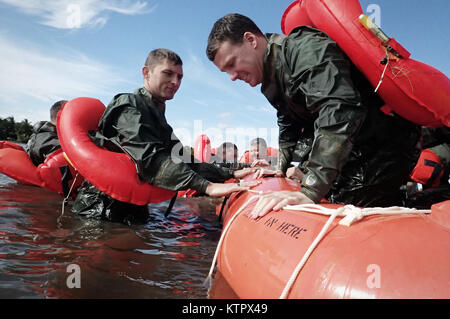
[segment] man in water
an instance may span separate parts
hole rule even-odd
[[[41,121],[35,124],[33,128],[33,133],[27,143],[26,150],[32,161],[35,166],[37,166],[45,161],[46,157],[55,151],[61,148],[58,138],[56,127],[56,121],[57,115],[63,104],[68,101],[62,100],[53,104],[50,110],[50,121]]]
[[[320,30],[305,26],[296,27],[288,36],[277,34],[263,34],[253,21],[241,14],[229,14],[218,20],[214,25],[210,33],[206,50],[208,58],[223,72],[227,72],[233,82],[238,79],[246,82],[253,87],[262,83],[261,91],[277,110],[279,130],[279,155],[277,168],[279,176],[284,176],[291,161],[294,150],[299,140],[313,138],[306,165],[306,173],[302,181],[302,189],[298,192],[284,191],[274,192],[261,196],[253,211],[253,217],[261,216],[273,209],[278,210],[288,204],[317,203],[323,198],[335,203],[353,204],[360,206],[382,206],[401,205],[403,196],[400,186],[406,183],[418,152],[416,147],[420,134],[419,127],[395,115],[387,115],[379,110],[384,104],[365,77],[361,74],[333,40]]]
[[[259,137],[250,141],[250,151],[249,149],[250,157],[250,163],[252,163],[252,166],[260,165],[263,166],[276,165],[277,160],[276,157],[272,157],[268,155],[268,151],[266,139]]]
[[[127,153],[137,165],[139,178],[152,185],[175,191],[189,189],[195,190],[202,194],[219,197],[227,195],[235,191],[240,191],[257,184],[252,182],[220,184],[230,178],[241,178],[256,170],[249,168],[237,171],[225,170],[208,163],[184,163],[181,159],[185,157],[175,151],[183,149],[181,143],[173,133],[173,129],[167,122],[165,117],[166,101],[171,100],[180,86],[183,75],[182,60],[175,52],[165,49],[157,49],[150,52],[142,69],[144,80],[144,87],[136,89],[134,93],[120,94],[116,95],[108,106],[99,122],[98,129],[91,137],[97,145],[113,151]],[[118,201],[103,193],[86,181],[80,189],[72,210],[76,213],[90,217],[122,222],[126,223],[143,222],[148,218],[148,212],[147,205],[139,206]]]

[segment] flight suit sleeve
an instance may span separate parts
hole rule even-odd
[[[277,163],[277,170],[282,172],[285,174],[292,160],[293,154],[302,129],[301,125],[291,119],[286,115],[279,111],[277,113],[277,121],[279,128],[279,147]]]
[[[290,54],[286,55],[286,61],[290,68],[292,76],[289,85],[289,93],[294,100],[304,98],[308,111],[317,115],[314,125],[314,138],[307,166],[307,173],[303,179],[301,192],[315,202],[319,202],[328,192],[339,173],[347,161],[353,146],[353,141],[367,114],[367,109],[361,102],[360,95],[352,81],[350,71],[350,62],[335,42],[330,39],[321,31],[305,38],[299,43],[293,43],[294,47],[289,48]]]
[[[178,149],[182,148],[181,143],[177,140],[172,141],[169,145],[160,139],[160,135],[154,131],[152,124],[147,117],[144,119],[141,113],[136,108],[131,105],[124,104],[116,108],[115,115],[111,114],[113,125],[117,133],[113,140],[117,141],[116,145],[129,155],[137,165],[138,175],[145,181],[153,185],[175,191],[179,190],[192,189],[205,193],[207,187],[210,182],[195,172],[178,157],[171,155]]]

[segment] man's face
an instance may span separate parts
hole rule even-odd
[[[143,68],[144,82],[146,88],[154,97],[163,102],[172,99],[180,86],[183,75],[182,65],[176,65],[171,61],[166,59],[155,66],[154,66],[153,70],[146,66]]]
[[[259,159],[265,159],[267,155],[267,149],[258,144],[254,144],[250,145],[250,153],[251,161],[253,161]]]
[[[261,83],[263,79],[263,57],[260,51],[256,49],[257,45],[255,44],[256,39],[246,39],[246,35],[244,33],[244,39],[242,44],[233,44],[229,41],[226,41],[221,44],[217,52],[213,62],[222,72],[226,72],[233,82],[237,79],[244,81],[253,87]]]
[[[234,147],[227,147],[223,149],[222,156],[222,161],[228,163],[235,162],[237,161],[237,157],[238,155]]]

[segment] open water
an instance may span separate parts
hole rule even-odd
[[[0,173],[0,298],[209,298],[233,298],[220,280],[216,280],[210,292],[204,282],[210,266],[222,227],[215,213],[215,206],[221,203],[220,199],[203,198],[178,199],[168,219],[163,216],[169,202],[150,205],[150,218],[146,224],[128,226],[123,224],[89,219],[72,214],[69,203],[62,215],[61,197],[42,188],[20,184]]]

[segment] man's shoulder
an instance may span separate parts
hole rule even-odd
[[[56,126],[52,123],[48,121],[41,121],[37,123],[36,123],[33,128],[33,133],[36,134],[48,133],[52,133],[56,134]]]
[[[135,105],[136,103],[136,97],[134,93],[118,93],[120,94],[116,94],[111,101],[108,106],[112,106],[125,105],[129,104],[131,105]]]
[[[33,126],[33,133],[39,132],[39,130],[48,122],[46,121],[40,121],[36,122]]]
[[[326,33],[319,29],[309,26],[301,25],[303,26],[298,26],[291,30],[289,34],[286,38],[286,39],[291,40],[297,40],[310,41],[316,39],[324,39],[331,40],[331,39]]]

